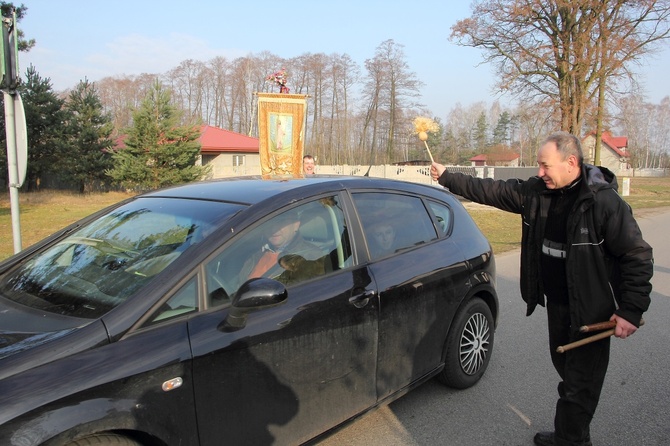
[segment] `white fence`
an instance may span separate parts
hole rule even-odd
[[[668,169],[656,168],[651,169],[632,169],[622,170],[617,172],[617,176],[622,177],[662,177],[670,175],[670,171]]]
[[[430,176],[430,166],[405,166],[385,165],[367,166],[359,165],[355,166],[345,165],[329,165],[325,166],[319,165],[316,169],[316,174],[329,175],[366,176],[384,178],[390,178],[413,182],[428,184],[434,184]],[[261,174],[257,166],[218,166],[211,178],[220,178],[236,176],[255,175]]]
[[[379,165],[370,166],[364,165],[319,165],[316,169],[316,174],[331,175],[366,176],[400,180],[425,184],[435,184],[430,175],[430,166],[413,166]],[[487,166],[481,167],[447,166],[449,172],[462,172],[480,178],[506,179],[515,178],[526,179],[538,174],[537,167],[497,167]],[[219,178],[237,176],[260,175],[259,167],[241,166],[234,167],[230,166],[225,167],[219,166],[212,178]],[[635,170],[617,172],[618,177],[660,177],[669,175],[668,170],[660,169],[637,169]]]
[[[394,179],[425,184],[435,184],[430,175],[430,166],[366,165],[319,165],[316,169],[316,174],[329,175],[366,176],[381,178]],[[536,168],[524,168],[482,167],[446,166],[450,172],[460,172],[481,178],[496,178],[505,179],[513,177],[528,178],[538,173]],[[217,166],[211,178],[219,178],[260,174],[258,166]]]

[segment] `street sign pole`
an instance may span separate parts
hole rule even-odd
[[[18,192],[25,179],[27,163],[27,142],[25,114],[20,96],[17,90],[20,80],[18,61],[18,36],[15,11],[12,11],[12,17],[2,17],[0,43],[0,90],[2,88],[4,103],[9,188],[11,215],[14,246],[14,253],[18,253],[22,249]]]
[[[4,103],[7,152],[7,158],[9,182],[9,190],[12,226],[13,231],[14,253],[18,253],[22,248],[18,191],[20,186],[17,150],[16,135],[15,103],[14,98],[10,93],[3,91]]]

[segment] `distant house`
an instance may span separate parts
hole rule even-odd
[[[215,178],[237,174],[243,174],[247,172],[256,170],[260,173],[259,139],[209,125],[202,126],[200,141],[201,147],[202,165],[210,165],[212,169],[211,175]]]
[[[481,154],[469,159],[473,167],[493,166],[506,167],[518,167],[519,163],[520,155],[512,152],[506,153]]]
[[[629,154],[627,150],[628,138],[624,136],[615,137],[608,131],[602,132],[601,140],[600,165],[607,168],[615,173],[629,168]],[[593,165],[595,157],[595,141],[596,143],[595,130],[585,136],[582,140],[582,147],[584,154],[584,161]]]

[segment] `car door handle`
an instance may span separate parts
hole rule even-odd
[[[362,293],[355,295],[349,298],[349,302],[353,305],[358,308],[362,308],[366,306],[371,298],[376,294],[374,290],[367,290]]]

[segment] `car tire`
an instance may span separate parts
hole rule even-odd
[[[141,446],[141,443],[127,437],[110,433],[103,433],[85,437],[66,444],[66,446],[111,446],[109,445],[118,446]]]
[[[494,336],[494,323],[491,311],[487,304],[480,298],[474,297],[468,301],[460,308],[453,321],[444,346],[444,354],[445,366],[438,376],[438,380],[447,386],[459,389],[463,389],[473,386],[483,375],[488,365],[493,348]]]

